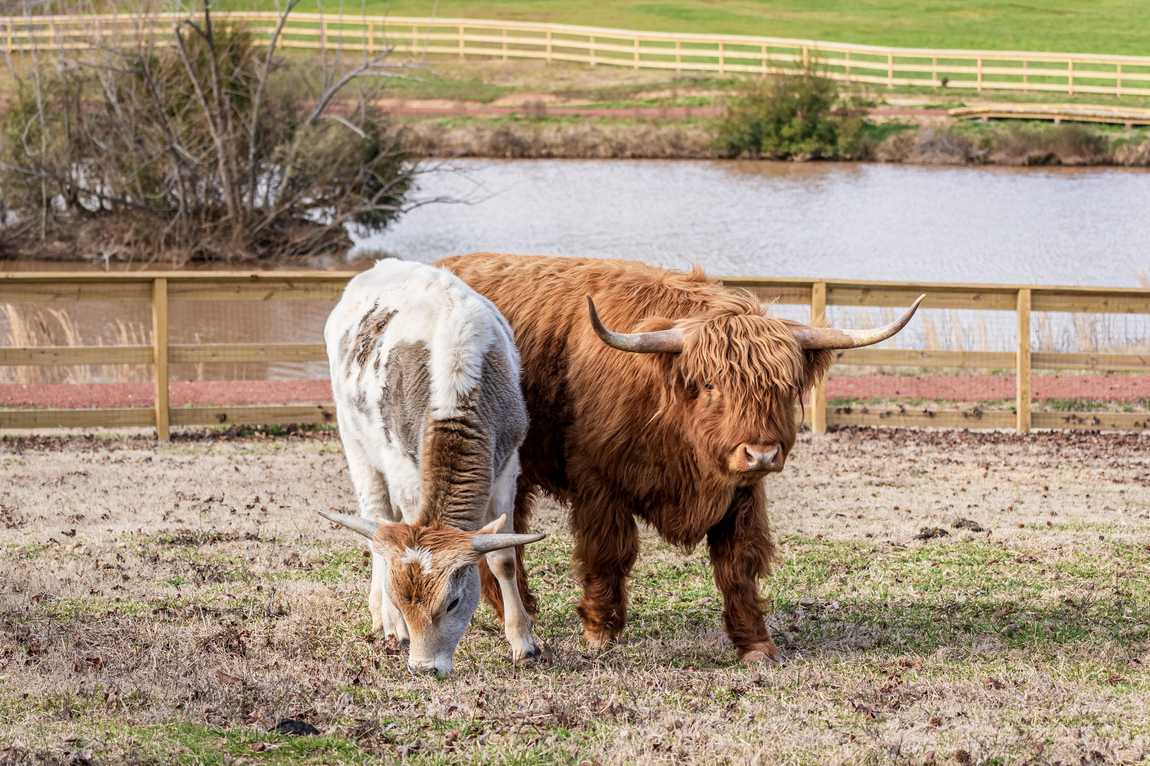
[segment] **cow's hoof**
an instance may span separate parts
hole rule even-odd
[[[544,649],[541,644],[537,642],[533,642],[525,651],[513,651],[513,664],[518,665],[528,665],[535,664],[543,660],[545,654]]]
[[[746,651],[740,654],[740,659],[743,664],[751,667],[760,666],[766,664],[776,664],[780,662],[780,654],[778,649],[772,644],[757,644]]]
[[[615,641],[615,636],[609,632],[589,629],[584,629],[584,639],[590,649],[597,651],[603,651],[610,647]]]

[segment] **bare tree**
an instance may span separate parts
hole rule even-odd
[[[331,253],[349,247],[348,226],[381,231],[412,205],[408,200],[419,165],[405,147],[402,133],[376,105],[372,90],[356,77],[368,71],[389,73],[387,54],[366,59],[350,70],[334,72],[326,62],[291,63],[278,53],[285,24],[297,0],[290,0],[268,42],[259,44],[247,30],[214,19],[209,3],[174,26],[166,39],[140,35],[130,46],[98,47],[91,53],[40,59],[15,74],[18,86],[0,123],[0,195],[12,212],[5,227],[9,240],[50,255],[54,251],[101,259],[238,260]]]

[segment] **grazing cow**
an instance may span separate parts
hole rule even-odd
[[[519,379],[519,358],[509,325],[494,306],[449,272],[425,265],[387,259],[351,280],[327,321],[324,331],[340,434],[358,502],[359,517],[325,512],[326,517],[367,537],[373,560],[369,602],[373,628],[410,645],[409,668],[449,674],[455,649],[479,602],[480,590],[503,620],[514,661],[539,655],[531,630],[526,585],[515,547],[542,539],[543,535],[514,534],[514,499],[520,467],[517,452],[529,425]]]
[[[523,382],[531,423],[521,454],[523,466],[515,518],[525,524],[532,496],[542,490],[569,504],[583,598],[578,608],[589,644],[605,646],[623,631],[626,613],[626,580],[639,552],[636,516],[653,526],[665,540],[688,549],[706,539],[717,585],[724,600],[723,620],[728,634],[743,661],[778,660],[778,651],[768,632],[756,580],[767,575],[775,551],[767,516],[762,478],[781,469],[796,439],[795,405],[832,362],[832,350],[870,345],[893,335],[906,325],[921,299],[898,321],[879,330],[861,331],[811,327],[771,317],[750,294],[728,290],[700,272],[676,273],[629,262],[477,253],[439,262],[496,304],[514,328],[523,363]]]

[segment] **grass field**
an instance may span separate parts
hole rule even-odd
[[[794,0],[604,0],[592,3],[573,3],[562,0],[508,0],[504,2],[460,0],[304,0],[301,9],[397,15],[507,19],[569,23],[657,31],[686,31],[778,36],[911,47],[935,47],[1150,54],[1150,17],[1143,0],[1045,0],[1020,4],[998,0]],[[232,7],[274,8],[274,0],[231,0]]]
[[[315,508],[349,508],[353,500],[338,443],[331,434],[275,439],[182,439],[160,448],[145,440],[0,440],[0,762],[195,764],[256,763],[775,763],[1135,763],[1150,755],[1150,442],[1139,436],[958,434],[881,431],[803,437],[786,471],[768,484],[783,559],[766,589],[783,665],[748,669],[738,665],[720,627],[719,604],[703,550],[683,555],[645,534],[624,643],[600,654],[584,647],[573,607],[579,593],[570,574],[571,541],[560,508],[543,506],[535,524],[552,535],[533,548],[528,570],[542,606],[536,630],[551,654],[541,665],[512,668],[498,622],[481,606],[448,680],[408,676],[401,653],[367,637],[364,552],[350,537],[315,518]],[[290,717],[317,727],[315,737],[275,733],[275,725]]]

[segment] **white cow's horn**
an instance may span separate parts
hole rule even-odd
[[[360,534],[370,539],[374,538],[380,526],[380,522],[375,521],[359,516],[321,510],[317,512],[322,516],[336,523]]]
[[[482,554],[519,545],[524,545],[544,539],[547,535],[543,533],[500,533],[498,534],[480,534],[472,537],[472,546],[474,551]]]

